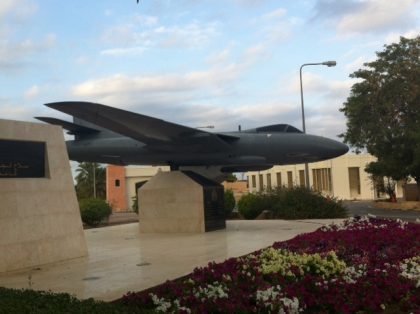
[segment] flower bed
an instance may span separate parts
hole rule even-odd
[[[144,308],[154,309],[159,312],[204,313],[298,313],[302,312],[319,313],[354,313],[359,311],[368,312],[401,313],[420,312],[420,225],[390,220],[383,220],[365,217],[358,219],[349,219],[338,225],[325,226],[314,232],[300,235],[289,241],[275,243],[270,247],[239,258],[231,258],[222,263],[210,263],[207,267],[195,269],[190,275],[142,292],[126,294],[119,302],[130,306],[135,305]]]

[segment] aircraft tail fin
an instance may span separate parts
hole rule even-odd
[[[37,119],[44,122],[55,125],[60,125],[64,129],[68,131],[67,134],[74,135],[76,140],[88,138],[108,137],[112,137],[116,136],[116,134],[86,121],[73,117],[73,122],[65,121],[60,119],[48,117],[34,117]]]

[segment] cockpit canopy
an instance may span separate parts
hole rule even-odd
[[[257,133],[303,133],[303,132],[296,128],[290,125],[286,124],[276,124],[274,125],[264,126],[253,129],[249,129],[242,132]]]

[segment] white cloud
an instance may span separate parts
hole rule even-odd
[[[274,43],[280,41],[282,41],[290,36],[294,27],[301,22],[300,20],[294,17],[287,17],[287,10],[283,8],[277,8],[264,14],[256,21],[267,43]]]
[[[55,35],[51,34],[46,36],[42,41],[36,42],[34,40],[28,39],[24,40],[20,42],[13,42],[6,40],[0,42],[0,69],[4,70],[18,68],[22,66],[29,61],[29,59],[33,54],[45,52],[55,46],[56,39]]]
[[[208,57],[207,56],[206,62],[213,64],[217,64],[216,65],[225,63],[229,59],[230,55],[230,48],[226,48],[221,51],[213,54]]]
[[[261,0],[236,0],[234,1],[240,5],[246,6],[248,7],[252,7],[264,5],[267,1]]]
[[[343,99],[347,96],[354,81],[350,79],[344,80],[326,80],[325,77],[307,71],[302,74],[303,89],[305,94],[311,93],[315,93],[321,95],[325,95],[331,98],[339,99]],[[296,75],[289,83],[287,90],[293,93],[300,93],[300,78]]]
[[[100,52],[101,55],[108,56],[112,56],[116,57],[123,56],[137,56],[142,54],[145,50],[145,48],[143,47],[131,47],[127,48],[119,48],[107,49]]]
[[[10,0],[3,0],[0,4],[0,18],[4,17],[7,14],[13,10],[17,5],[16,1]]]
[[[254,62],[262,57],[267,55],[267,45],[264,43],[260,43],[246,49],[245,52],[245,59],[250,63],[254,63]]]
[[[207,22],[203,23],[198,21],[193,21],[183,25],[165,25],[159,24],[159,20],[155,16],[134,15],[125,22],[111,27],[105,31],[102,37],[103,41],[116,47],[111,47],[106,51],[117,51],[119,55],[124,55],[127,51],[131,54],[130,49],[134,48],[137,52],[141,49],[145,49],[149,47],[184,48],[199,48],[204,46],[214,39],[218,34],[218,22]],[[114,56],[117,54],[111,54]]]
[[[29,89],[24,92],[24,99],[28,100],[32,100],[36,98],[39,94],[40,92],[40,88],[36,85],[34,85],[29,88]]]
[[[145,26],[153,26],[158,24],[158,17],[154,16],[138,14],[136,14],[132,16],[132,22],[136,24],[136,25]]]
[[[135,77],[130,77],[119,74],[108,77],[87,81],[74,87],[73,94],[78,97],[104,97],[108,95],[129,94],[141,95],[143,99],[147,95],[158,98],[163,94],[172,93],[177,94],[183,92],[193,92],[202,89],[216,89],[222,87],[224,83],[234,80],[238,76],[242,69],[242,65],[230,64],[222,68],[216,68],[206,71],[194,71],[184,74],[153,75],[149,76],[142,75]]]
[[[217,23],[207,23],[203,25],[196,21],[191,23],[184,26],[175,26],[169,27],[161,26],[153,30],[153,34],[160,36],[159,45],[165,47],[183,47],[194,48],[201,47],[210,42],[214,38],[218,35],[217,27]]]
[[[306,128],[308,133],[318,135],[335,139],[338,139],[338,135],[344,132],[346,127],[346,120],[344,114],[335,109],[335,112],[331,114],[327,114],[323,113],[319,114],[310,114],[306,120]]]
[[[36,12],[37,8],[36,4],[29,0],[2,0],[0,3],[0,42],[8,39],[9,36],[17,31],[28,18]]]
[[[412,39],[420,35],[420,28],[416,28],[418,29],[412,29],[405,32],[401,34],[402,33],[398,33],[392,32],[389,34],[387,36],[385,40],[386,45],[387,44],[397,43],[401,40],[400,39],[401,36],[407,38]]]
[[[402,0],[398,1],[390,0],[352,0],[348,1],[336,0],[318,0],[314,6],[315,18],[323,21],[334,22],[336,26],[337,30],[340,34],[362,34],[371,32],[376,33],[381,32],[381,33],[393,30],[403,31],[416,25],[418,18],[415,11],[418,10],[418,0]]]
[[[32,107],[20,105],[13,104],[9,102],[0,102],[1,114],[2,118],[13,120],[24,121],[31,121],[35,120],[33,118],[37,113],[34,107]]]
[[[410,10],[412,9],[416,2],[415,0],[401,0],[397,1],[389,0],[370,0],[372,1],[367,1],[362,11],[350,13],[342,17],[337,26],[339,32],[348,33],[346,32],[362,33],[372,31],[381,31],[410,24],[414,18]]]
[[[364,68],[364,63],[366,63],[373,62],[376,58],[376,57],[373,53],[372,55],[368,57],[366,56],[361,56],[350,62],[345,65],[345,68],[349,74],[353,73],[358,70]]]
[[[266,20],[270,20],[274,19],[283,18],[286,14],[287,12],[288,11],[283,8],[278,8],[268,13],[263,15],[262,18],[262,19]]]
[[[0,19],[3,20],[6,18],[10,18],[19,20],[27,17],[34,14],[37,9],[37,5],[33,1],[27,0],[2,0],[0,3]]]
[[[86,56],[80,56],[76,58],[74,62],[78,65],[85,65],[89,63],[89,58]]]
[[[117,74],[100,78],[88,80],[77,85],[72,88],[72,94],[77,97],[106,100],[107,99],[113,101],[119,98],[124,98],[126,102],[130,103],[137,102],[144,104],[156,103],[163,104],[167,102],[174,103],[182,103],[189,102],[193,99],[201,99],[204,97],[220,97],[230,92],[229,89],[242,74],[259,59],[261,55],[265,53],[265,49],[263,45],[256,45],[245,50],[242,57],[237,58],[237,62],[223,63],[216,63],[207,70],[193,71],[185,73],[160,74],[129,76],[122,74]],[[228,50],[219,53],[219,58],[227,58]]]
[[[31,0],[1,0],[0,5],[0,70],[15,70],[23,66],[30,61],[30,56],[36,53],[42,52],[54,46],[56,41],[56,36],[53,34],[46,34],[43,39],[39,39],[26,38],[18,40],[13,39],[15,34],[23,30],[28,31],[22,27],[25,21],[37,11],[37,6],[35,2]]]

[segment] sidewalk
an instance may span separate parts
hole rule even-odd
[[[0,274],[0,286],[11,288],[31,288],[37,290],[51,290],[55,292],[67,292],[83,299],[91,297],[108,301],[116,299],[129,291],[139,291],[162,283],[168,279],[174,279],[189,273],[197,266],[204,266],[211,261],[216,261],[220,262],[230,257],[237,257],[271,245],[275,241],[287,240],[301,233],[313,231],[324,224],[334,221],[330,220],[313,220],[291,221],[279,220],[247,221],[241,220],[227,221],[227,229],[201,234],[139,234],[138,223],[133,223],[100,228],[85,230],[89,253],[89,257],[76,259],[65,262],[47,265],[34,270]]]
[[[113,225],[129,223],[138,222],[138,215],[134,212],[116,212],[114,213],[113,213],[109,216],[108,225]]]

